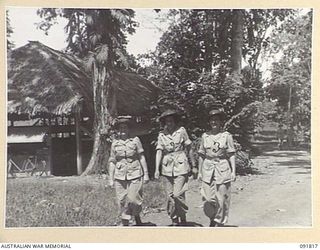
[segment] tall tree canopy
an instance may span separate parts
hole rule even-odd
[[[42,17],[43,21],[39,23],[39,28],[47,32],[56,21],[58,17],[66,18],[68,22],[65,28],[68,43],[67,50],[87,60],[92,73],[92,81],[94,92],[94,106],[95,110],[94,119],[94,126],[95,136],[92,157],[84,173],[84,175],[99,171],[100,168],[107,165],[108,154],[110,146],[110,130],[113,119],[117,112],[115,104],[115,86],[112,86],[111,78],[114,67],[128,67],[127,54],[125,48],[127,42],[126,38],[126,34],[131,34],[135,31],[136,23],[133,19],[134,17],[134,11],[129,9],[76,9],[70,8],[64,9],[46,8],[38,10],[38,14]]]
[[[12,27],[10,23],[9,12],[10,11],[6,10],[6,28],[7,44],[7,49],[8,51],[14,48],[14,44],[10,39],[11,37],[11,33],[12,35],[13,31]]]
[[[302,136],[310,136],[311,100],[311,59],[312,37],[312,10],[305,15],[290,19],[285,22],[273,33],[269,48],[269,53],[278,56],[271,68],[271,77],[268,83],[267,94],[271,100],[275,100],[278,108],[278,121],[286,124],[291,131],[294,130]]]
[[[260,120],[256,116],[258,109],[262,108],[263,93],[259,60],[262,49],[268,45],[269,39],[266,34],[268,29],[277,25],[293,14],[294,10],[237,10],[227,9],[223,10],[192,9],[188,10],[171,10],[168,15],[168,19],[172,21],[168,29],[163,35],[154,54],[141,56],[151,59],[152,64],[145,68],[145,73],[165,90],[157,104],[153,106],[154,112],[158,113],[167,106],[174,106],[186,112],[189,116],[187,127],[195,131],[202,131],[206,126],[208,122],[202,118],[206,116],[206,111],[215,103],[219,103],[224,106],[228,119],[226,125],[230,131],[234,133],[238,139],[246,143],[249,135]],[[243,67],[242,61],[246,62],[247,66]]]

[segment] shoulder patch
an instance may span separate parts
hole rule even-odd
[[[227,135],[231,135],[230,134],[228,131],[224,131],[223,134]]]
[[[182,125],[178,130],[181,130],[183,132],[187,131],[186,130]]]
[[[208,137],[210,135],[206,132],[205,131],[202,135],[203,138]]]
[[[140,142],[140,141],[139,137],[135,136],[133,139],[134,141],[139,142]]]
[[[112,144],[117,145],[119,144],[119,140],[117,139],[115,139],[112,143]]]

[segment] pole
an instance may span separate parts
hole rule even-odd
[[[81,123],[80,111],[79,107],[76,108],[75,117],[75,122],[76,138],[76,142],[77,160],[77,174],[80,175],[81,175],[83,170],[82,169],[82,153],[81,138],[80,121]]]

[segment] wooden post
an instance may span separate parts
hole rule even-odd
[[[77,174],[80,175],[81,175],[83,171],[82,168],[82,153],[81,136],[80,123],[81,121],[80,110],[78,106],[75,113],[75,123],[76,143],[77,161]]]
[[[288,107],[288,111],[287,118],[288,116],[287,125],[287,132],[288,144],[289,148],[293,146],[293,135],[294,137],[293,130],[293,126],[291,118],[292,100],[292,95],[293,85],[291,82],[289,85],[289,94]]]
[[[52,157],[53,159],[52,154],[53,150],[52,149],[52,136],[51,123],[49,123],[48,126],[49,126],[48,133],[48,163],[50,171],[50,175],[52,175],[54,171],[53,170]]]

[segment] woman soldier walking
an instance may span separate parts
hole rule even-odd
[[[223,111],[219,109],[214,109],[209,112],[209,122],[211,129],[210,131],[203,134],[201,140],[199,151],[199,172],[198,179],[202,181],[201,193],[204,201],[204,206],[203,206],[205,215],[209,217],[210,221],[210,227],[222,226],[227,222],[229,210],[231,190],[231,181],[235,181],[236,176],[235,155],[234,156],[235,151],[233,139],[230,133],[222,130]]]
[[[159,170],[162,159],[162,174],[166,179],[166,189],[168,197],[167,209],[168,213],[172,220],[172,225],[175,226],[179,224],[184,226],[186,223],[186,214],[188,209],[185,198],[185,193],[188,188],[188,173],[190,172],[190,168],[185,150],[189,151],[190,159],[194,167],[193,155],[191,151],[191,142],[184,127],[178,127],[179,114],[174,110],[167,110],[161,114],[159,119],[162,124],[164,124],[164,130],[159,133],[157,147],[156,160],[155,179],[159,178]]]
[[[143,182],[147,182],[149,179],[147,166],[142,145],[138,137],[132,137],[129,133],[129,123],[132,117],[128,116],[119,116],[114,127],[117,131],[117,138],[112,143],[109,161],[110,171],[110,186],[114,185],[120,209],[120,213],[123,226],[128,226],[131,218],[133,215],[137,226],[142,224],[140,217],[142,198],[142,190]]]

